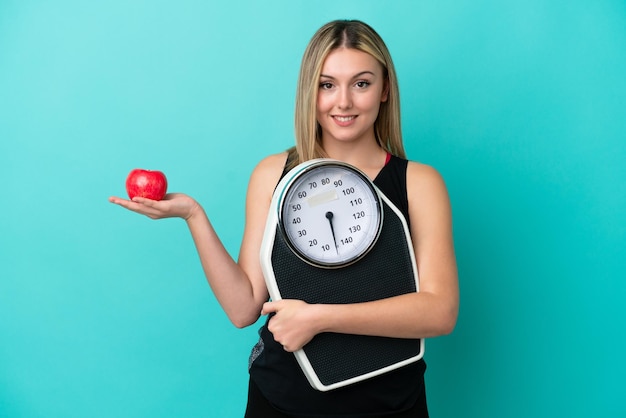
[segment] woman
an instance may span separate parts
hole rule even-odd
[[[169,194],[160,202],[135,197],[132,201],[111,197],[111,202],[152,218],[180,217],[186,220],[199,254],[208,281],[219,302],[235,326],[244,327],[255,323],[260,315],[269,315],[250,358],[250,386],[246,417],[315,416],[325,417],[402,416],[428,416],[424,384],[425,362],[420,361],[374,378],[328,392],[318,392],[308,384],[292,355],[320,332],[329,332],[407,338],[426,338],[450,333],[455,326],[459,301],[456,265],[453,247],[450,204],[444,182],[434,168],[406,160],[401,137],[398,85],[392,61],[384,42],[372,28],[362,22],[341,20],[328,23],[316,32],[305,51],[301,67],[296,100],[296,146],[288,151],[267,157],[258,164],[250,178],[246,203],[246,223],[238,261],[233,260],[220,241],[201,206],[191,197],[181,194]],[[298,163],[319,157],[328,157],[348,163],[360,169],[400,208],[409,223],[420,279],[420,292],[365,303],[334,305],[310,304],[297,300],[268,301],[268,293],[260,266],[259,253],[266,219],[273,192],[282,175]]]

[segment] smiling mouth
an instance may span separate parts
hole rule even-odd
[[[356,118],[356,116],[333,116],[333,118],[340,122],[348,122]]]

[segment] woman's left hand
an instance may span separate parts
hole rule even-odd
[[[276,314],[269,320],[268,327],[269,331],[273,334],[274,338],[286,351],[291,352],[299,350],[315,336],[319,332],[315,318],[316,306],[299,300],[286,299],[277,301],[267,302],[263,306],[261,314],[265,315],[273,313]]]

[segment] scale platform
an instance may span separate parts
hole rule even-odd
[[[336,269],[321,268],[307,263],[293,253],[286,241],[276,216],[277,211],[271,209],[261,250],[261,261],[270,296],[273,300],[296,299],[309,303],[340,304],[367,302],[419,291],[418,274],[409,232],[404,216],[383,193],[377,190],[381,198],[384,220],[380,234],[374,247],[358,262]],[[421,359],[424,352],[424,339],[406,339],[331,333],[323,333],[316,336],[300,350],[294,353],[298,362],[311,385],[317,390],[327,391],[358,382],[393,370]]]

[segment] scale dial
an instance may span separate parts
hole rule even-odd
[[[296,174],[286,185],[280,205],[279,223],[289,246],[299,257],[310,264],[326,268],[337,268],[351,264],[363,257],[374,245],[380,233],[382,225],[382,210],[377,190],[367,176],[353,166],[337,161],[325,159],[315,162]]]

